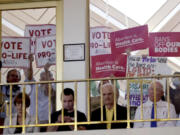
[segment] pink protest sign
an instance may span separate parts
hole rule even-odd
[[[1,45],[2,49],[2,57],[1,55],[2,67],[5,68],[25,68],[29,67],[29,59],[28,59],[30,51],[30,38],[20,37],[2,37]]]
[[[126,67],[127,59],[127,55],[120,55],[120,54],[116,56],[111,55],[107,54],[109,55],[94,56],[90,57],[92,58],[91,73],[91,77],[94,78],[96,78],[111,77],[112,75],[116,77],[124,77],[126,74]]]
[[[111,41],[111,45],[112,53],[118,53],[116,54],[125,53],[127,49],[128,50],[134,51],[135,50],[146,49],[148,45],[148,27],[147,25],[143,25],[143,26],[136,27],[127,29],[114,32],[113,31],[110,35]]]
[[[35,51],[36,41],[36,37],[40,37],[54,35],[56,34],[56,25],[52,24],[44,24],[40,25],[26,25],[25,30],[24,36],[27,37],[31,37],[30,41],[31,49],[31,53],[34,53]]]
[[[37,44],[38,44],[35,49],[35,52],[36,64],[38,68],[42,67],[47,63],[52,64],[50,65],[55,65],[56,63],[56,36],[54,35],[50,36],[42,37],[37,38]]]
[[[150,33],[149,36],[150,45],[149,50],[149,54],[150,56],[154,56],[171,57],[179,57],[180,55],[180,32],[160,32],[156,33]]]

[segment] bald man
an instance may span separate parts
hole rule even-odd
[[[164,93],[163,89],[163,85],[159,82],[158,81],[151,83],[151,84],[148,89],[149,98],[147,102],[143,104],[143,119],[145,120],[154,119],[155,117],[155,111],[156,111],[154,106],[155,106],[156,103],[157,111],[157,119],[167,119],[168,117],[168,103],[164,101],[161,100],[161,96],[162,97]],[[176,125],[176,121],[161,121],[157,122],[135,122],[134,125],[135,128],[152,127],[171,127]],[[174,106],[171,103],[169,110],[170,118],[176,118],[176,114]],[[135,116],[135,120],[140,120],[141,118],[141,106],[139,106],[136,111]],[[156,91],[154,94],[154,89],[156,89]],[[156,95],[156,99],[155,97]]]
[[[114,105],[116,108],[116,112],[117,120],[127,120],[127,112],[126,108],[114,103],[114,89],[112,84],[108,83],[107,83],[102,86],[103,104],[104,102],[103,109],[103,121],[113,121],[114,119]],[[127,127],[127,123],[109,123],[107,124],[95,124],[91,125],[91,129],[110,129],[121,128],[125,128]],[[101,121],[101,108],[99,108],[92,112],[91,117],[91,121]],[[116,97],[118,97],[118,91],[116,91]]]

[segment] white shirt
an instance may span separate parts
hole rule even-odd
[[[46,94],[45,96],[44,90],[45,92],[43,85],[38,85],[38,118],[40,122],[43,121],[48,121],[49,111],[49,98]],[[35,117],[36,115],[36,85],[32,84],[33,85],[26,85],[26,89],[30,89],[28,93],[27,93],[30,97],[31,101],[30,108],[30,115]],[[51,85],[52,85],[52,89],[55,91],[56,90],[56,86],[53,82]],[[26,82],[30,82],[27,78],[25,81]],[[50,114],[52,111],[52,102],[51,105],[51,110]],[[33,82],[35,82],[34,78],[32,81]]]
[[[161,101],[161,100],[157,102],[157,119],[164,119],[168,118],[168,103],[164,101]],[[152,107],[153,101],[152,103],[149,99],[147,102],[143,104],[143,119],[146,120],[151,119],[151,115]],[[171,127],[176,125],[176,121],[162,121],[160,122],[161,121],[157,122],[157,127]],[[135,129],[136,128],[151,127],[151,122],[135,122],[134,125]],[[176,114],[175,110],[174,105],[170,104],[170,110],[169,108],[170,112],[169,112],[170,114],[170,118],[176,118]],[[136,111],[134,120],[140,120],[141,118],[141,106],[139,106]]]
[[[30,84],[32,85],[26,85],[26,95],[27,93],[30,97],[30,103],[31,101],[30,106],[29,110],[30,109],[29,111],[30,115],[35,117],[36,115],[36,85],[34,84]],[[25,82],[35,82],[35,79],[32,79],[31,81],[27,79],[25,79]]]

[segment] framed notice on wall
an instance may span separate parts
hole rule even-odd
[[[64,52],[63,57],[64,61],[84,61],[85,59],[85,44],[83,43],[79,43],[81,44],[64,44],[63,49],[63,54]]]

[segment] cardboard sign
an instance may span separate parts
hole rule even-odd
[[[141,87],[142,89],[142,93],[143,91],[142,95],[143,103],[145,103],[148,99],[148,88],[150,84],[150,80],[149,82],[145,81],[142,82],[142,87],[141,84],[139,81],[135,80],[131,80],[129,84],[130,95],[129,100],[130,98],[130,106],[140,106],[141,104]],[[125,99],[127,100],[127,95],[126,93]]]
[[[36,37],[40,37],[45,36],[55,35],[56,33],[56,25],[52,24],[45,24],[41,25],[26,25],[25,27],[25,31],[24,36],[27,37],[31,37],[30,41],[31,49],[31,53],[35,54],[33,53],[35,53],[35,48],[36,44],[37,40],[36,42]]]
[[[52,64],[50,65],[55,65],[56,63],[56,37],[55,35],[53,36],[41,37],[37,38],[37,41],[36,41],[38,45],[36,47],[35,52],[36,64],[38,68],[42,67],[47,63]]]
[[[94,27],[90,28],[90,54],[91,56],[102,55],[107,54],[111,54],[110,38],[110,32],[112,32],[112,29],[110,27],[106,27],[102,26],[103,27]]]
[[[136,56],[129,56],[127,66],[127,76],[133,77],[142,76],[148,76],[160,74],[163,75],[167,74],[171,74],[171,70],[170,69],[167,65],[167,58],[161,57],[152,57],[146,56],[148,57]]]
[[[149,50],[149,54],[150,56],[154,56],[171,57],[179,57],[180,55],[180,32],[160,32],[156,33],[150,33],[149,36],[150,45]]]
[[[171,74],[171,70],[167,65],[167,58],[163,57],[152,57],[146,56],[148,57],[136,56],[129,56],[127,66],[127,76],[132,77],[144,76],[159,75],[157,74],[166,75]],[[141,102],[141,98],[140,91],[141,89],[140,84],[141,86],[140,82],[135,82],[137,83],[131,82],[129,83],[130,95],[130,105],[133,106],[139,106]],[[146,81],[148,82],[144,82],[142,87],[143,89],[143,103],[147,101],[148,97],[148,89],[149,85],[151,80],[147,79],[142,81]],[[166,80],[164,79],[160,80],[157,80],[161,82],[165,89],[166,85]]]
[[[91,75],[92,78],[96,78],[111,77],[112,75],[116,77],[124,77],[126,74],[126,70],[127,56],[125,55],[119,55],[115,56],[111,55],[102,55],[100,56],[92,56],[92,60]]]
[[[116,54],[125,53],[127,49],[128,50],[134,51],[135,50],[146,49],[148,46],[148,27],[147,25],[143,25],[143,26],[136,27],[124,30],[117,31],[110,34],[111,41],[111,45],[112,53],[118,53]]]
[[[29,59],[28,59],[30,51],[30,42],[29,38],[21,37],[3,37],[1,42],[2,52],[1,60],[2,62],[2,67],[5,68],[25,68],[29,67]]]

